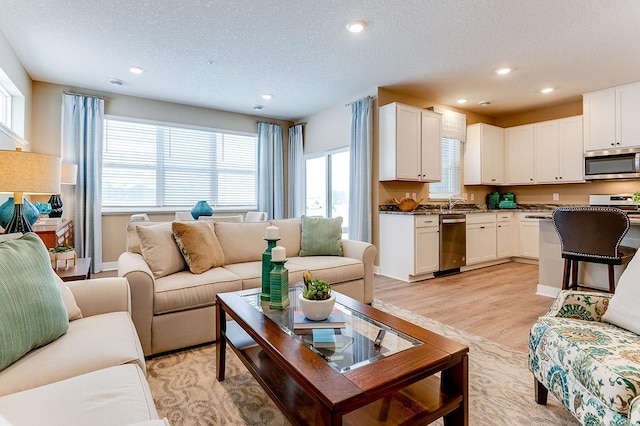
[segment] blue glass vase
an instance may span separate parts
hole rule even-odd
[[[9,197],[6,202],[0,205],[0,227],[6,228],[7,225],[13,216],[14,212],[14,197]],[[37,221],[39,216],[39,212],[37,208],[31,203],[27,200],[23,198],[23,205],[22,210],[23,214],[29,223],[32,225]]]
[[[213,208],[204,200],[202,200],[197,202],[195,206],[192,208],[191,213],[192,217],[196,220],[201,216],[213,216]]]

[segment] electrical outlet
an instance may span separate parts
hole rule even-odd
[[[552,199],[554,200],[552,201],[558,201],[559,199],[559,193],[553,193]]]
[[[473,201],[474,201],[474,195],[472,192],[470,195],[470,200]]]
[[[463,193],[462,196],[462,200],[466,201],[467,199],[468,194],[467,193]]]

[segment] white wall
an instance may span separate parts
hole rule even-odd
[[[26,71],[4,35],[0,31],[0,69],[11,81],[24,97],[24,117],[20,117],[20,124],[16,126],[15,122],[17,117],[14,117],[14,121],[15,133],[29,141],[31,135],[30,131],[31,101],[32,93],[31,88],[32,82],[30,77]],[[4,133],[0,132],[0,148],[5,149],[13,143],[8,136]],[[13,144],[13,147],[17,146]]]
[[[355,96],[351,99],[301,120],[307,124],[304,127],[304,154],[307,155],[326,151],[347,146],[350,144],[351,121],[351,105],[346,105],[351,101],[359,99],[366,96],[375,96],[377,93],[377,87],[365,92],[365,93]]]

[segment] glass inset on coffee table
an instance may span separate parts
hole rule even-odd
[[[379,359],[422,344],[422,342],[387,326],[358,312],[338,303],[334,307],[343,313],[345,320],[345,326],[337,328],[324,328],[322,322],[318,322],[318,328],[296,328],[294,322],[294,313],[301,312],[298,302],[298,295],[301,291],[300,287],[289,288],[290,308],[282,311],[269,309],[268,305],[261,301],[259,295],[251,294],[243,296],[248,303],[280,326],[282,330],[297,340],[303,343],[326,360],[328,364],[338,372],[342,372],[374,362]],[[380,343],[375,342],[380,336]]]
[[[317,328],[301,331],[292,326],[294,312],[297,308],[297,288],[290,288],[291,307],[281,311],[269,309],[268,304],[260,301],[261,288],[217,294],[217,324],[216,369],[218,381],[225,379],[226,346],[231,348],[275,403],[293,424],[428,424],[443,416],[447,425],[468,425],[468,350],[465,346],[336,292],[336,306],[345,316],[344,326],[339,328]],[[383,334],[380,344],[375,339]]]

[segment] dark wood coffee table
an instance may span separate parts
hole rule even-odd
[[[299,309],[296,304],[299,288],[290,288],[291,306],[283,311],[270,310],[267,302],[260,302],[260,288],[237,292],[217,294],[217,377],[220,382],[225,379],[225,361],[227,345],[232,349],[280,409],[293,424],[337,425],[346,424],[428,424],[443,416],[445,425],[468,425],[468,347],[338,293],[336,307],[343,311],[347,320],[346,327],[333,331],[348,340],[338,348],[314,344],[309,332],[293,331],[293,311]],[[379,350],[372,343],[381,329],[386,333]]]

